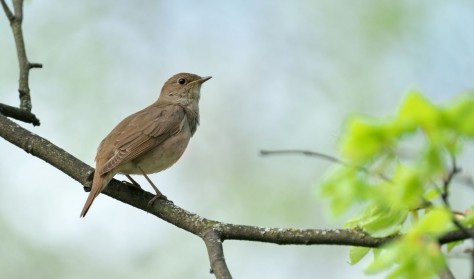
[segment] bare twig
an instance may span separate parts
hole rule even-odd
[[[452,166],[450,171],[446,177],[443,182],[443,192],[441,196],[443,202],[447,208],[451,211],[451,215],[452,223],[463,233],[466,238],[471,238],[474,246],[474,233],[463,225],[457,218],[453,212],[449,200],[449,193],[450,195],[449,189],[452,181],[456,174],[460,173],[461,169],[457,166],[456,159],[454,154],[450,153],[451,162]],[[471,253],[471,266],[472,271],[471,274],[471,278],[474,279],[474,253]]]
[[[451,163],[452,161],[452,167],[446,178],[444,179],[443,184],[443,189],[442,198],[443,200],[448,206],[450,209],[448,197],[449,199],[449,188],[453,179],[455,175],[461,172],[461,169],[457,167],[456,159],[455,159],[454,155],[450,153]]]
[[[11,22],[13,21],[15,16],[14,15],[6,3],[5,0],[0,0],[1,4],[6,15],[9,21]]]
[[[35,68],[40,68],[43,66],[38,63],[30,63],[27,58],[22,28],[23,14],[23,0],[13,0],[14,14],[10,9],[4,0],[0,0],[4,11],[10,23],[13,34],[16,47],[19,66],[19,85],[20,109],[30,112],[32,107],[31,100],[29,84],[29,73],[30,69]]]
[[[442,199],[446,207],[450,209],[453,213],[449,200],[449,188],[453,179],[455,175],[461,172],[461,169],[457,167],[457,164],[454,155],[451,154],[452,167],[446,178],[444,179],[443,184],[443,192],[441,196]],[[474,242],[474,233],[470,232],[466,227],[459,222],[454,213],[452,215],[452,221],[455,226],[466,234],[467,237],[472,239]]]
[[[464,173],[459,174],[461,175],[456,176],[457,181],[458,181],[472,188],[474,188],[474,180],[472,175],[470,174]]]
[[[15,17],[17,17],[19,20],[21,22],[23,18],[23,0],[12,0],[14,9]]]
[[[32,113],[28,111],[18,108],[3,104],[0,103],[0,113],[8,117],[10,117],[27,123],[31,123],[35,126],[39,126],[40,122],[38,118]]]
[[[351,165],[333,156],[317,152],[306,150],[261,150],[260,153],[262,155],[275,155],[296,154],[300,154],[308,156],[318,157],[326,160],[329,161],[340,164],[344,166],[350,167]]]
[[[296,154],[300,154],[308,156],[316,157],[324,159],[328,161],[336,163],[346,167],[352,167],[357,169],[362,172],[375,175],[388,182],[392,181],[388,177],[381,173],[374,173],[368,169],[364,167],[360,166],[355,166],[333,156],[318,152],[311,151],[307,150],[261,150],[260,153],[262,155],[275,155]]]
[[[454,275],[451,270],[447,267],[441,271],[438,275],[440,279],[455,279]]]

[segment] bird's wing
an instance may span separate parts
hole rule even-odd
[[[107,137],[116,137],[115,141],[113,141],[113,149],[109,158],[100,170],[100,174],[104,174],[110,171],[119,165],[134,159],[142,155],[160,144],[171,136],[181,131],[186,119],[185,111],[179,105],[164,105],[151,109],[150,107],[130,116],[122,121]],[[112,138],[109,141],[114,139]]]

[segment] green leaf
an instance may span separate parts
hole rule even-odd
[[[359,262],[371,249],[372,248],[363,247],[359,247],[351,246],[349,252],[350,260],[350,264],[353,265]]]
[[[382,125],[376,123],[368,118],[358,117],[354,116],[349,120],[348,129],[345,139],[342,143],[341,151],[343,155],[355,164],[360,165],[370,160],[375,156],[382,152],[387,146],[393,144],[393,139],[390,132]]]
[[[404,127],[410,127],[419,126],[424,129],[425,132],[429,134],[438,126],[442,119],[442,115],[439,109],[430,103],[427,99],[422,96],[421,92],[415,90],[411,90],[405,100],[400,109],[399,114],[398,120],[402,123]]]
[[[402,164],[397,164],[395,171],[393,175],[392,182],[386,183],[390,185],[384,188],[386,191],[384,193],[388,203],[391,207],[408,210],[418,207],[421,203],[424,190],[422,174],[420,174],[420,170],[414,167]]]
[[[406,220],[408,214],[408,210],[394,210],[390,208],[386,207],[382,207],[373,203],[372,205],[368,207],[358,216],[348,221],[343,227],[359,227],[374,237],[383,237],[393,235],[399,233],[405,220]]]
[[[431,278],[446,266],[446,262],[436,239],[416,232],[411,232],[384,247],[379,255],[375,258],[374,262],[367,267],[366,272],[370,274],[377,273],[388,269],[392,269],[386,278],[416,278],[418,279]]]
[[[403,235],[383,247],[373,250],[374,260],[367,270],[370,273],[383,271],[389,272],[387,278],[430,278],[438,273],[446,264],[444,256],[437,241],[438,237],[453,228],[451,211],[436,200],[441,194],[436,185],[442,185],[446,175],[450,170],[450,156],[456,156],[462,152],[466,141],[474,139],[474,95],[465,96],[446,106],[439,106],[429,102],[418,90],[412,90],[405,99],[396,116],[380,119],[358,116],[350,117],[341,145],[341,152],[353,167],[347,168],[341,167],[326,178],[323,187],[323,194],[330,198],[333,211],[339,214],[357,205],[362,208],[361,212],[346,223],[345,227],[358,227],[376,238],[398,234],[403,231]],[[352,265],[358,262],[372,249],[366,248],[350,247],[350,258]],[[455,217],[468,227],[474,226],[474,215],[471,210],[466,216]],[[407,142],[420,147],[409,154],[399,154]],[[416,217],[407,222],[408,214],[416,210]],[[448,251],[461,242],[447,244]]]
[[[455,242],[451,242],[447,244],[447,251],[449,252],[456,247],[464,243],[464,241],[453,241]]]
[[[349,209],[355,203],[366,199],[370,190],[367,184],[366,177],[357,170],[353,168],[345,167],[341,167],[333,170],[332,174],[325,178],[322,185],[322,195],[331,198],[331,208],[334,214],[341,214]]]
[[[446,158],[442,155],[446,153],[445,147],[433,144],[428,144],[421,154],[422,156],[420,162],[418,162],[419,170],[426,175],[435,176],[443,173],[446,167],[444,160]]]
[[[465,212],[465,217],[460,220],[464,226],[470,227],[474,226],[474,206],[471,206],[471,208]]]
[[[440,197],[441,193],[439,189],[430,188],[427,192],[425,192],[423,196],[425,200],[431,201],[435,199]]]
[[[434,237],[439,236],[448,231],[450,227],[451,223],[451,214],[449,210],[445,208],[436,208],[431,210],[426,214],[421,217],[419,221],[413,227],[412,231],[422,234],[428,234]]]
[[[463,96],[459,98],[455,102],[452,106],[447,109],[447,115],[451,122],[454,126],[453,127],[457,128],[460,133],[464,136],[471,137],[469,138],[474,138],[474,93],[469,95]]]

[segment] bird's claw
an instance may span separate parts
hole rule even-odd
[[[125,184],[130,187],[133,187],[138,189],[142,189],[139,184],[129,182],[129,181],[124,180],[120,181],[124,184]]]
[[[162,194],[158,194],[154,196],[148,203],[149,206],[153,206],[154,202],[158,199],[162,199],[166,201],[169,201],[167,197],[164,195]]]

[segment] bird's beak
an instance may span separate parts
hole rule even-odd
[[[205,76],[207,77],[203,77],[197,81],[199,82],[198,83],[202,84],[203,83],[212,78],[212,76]]]

